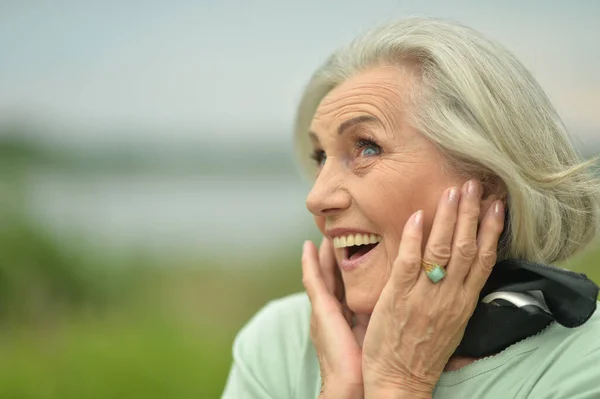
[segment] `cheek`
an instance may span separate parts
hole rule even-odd
[[[391,179],[377,181],[367,187],[363,186],[360,195],[363,199],[361,202],[368,211],[370,218],[376,225],[382,234],[388,239],[400,237],[407,219],[422,206],[422,199],[419,194],[419,189],[402,178],[396,178],[392,183]]]
[[[420,209],[424,210],[424,244],[426,241],[433,221],[440,196],[446,188],[450,186],[451,182],[442,181],[436,176],[425,176],[414,173],[403,174],[396,171],[396,173],[380,173],[377,177],[373,174],[371,179],[363,179],[360,184],[360,190],[355,190],[355,197],[364,212],[374,224],[385,239],[385,252],[390,261],[394,260],[397,255],[399,246],[404,228],[407,221],[413,213]]]

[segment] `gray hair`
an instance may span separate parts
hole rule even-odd
[[[440,150],[451,167],[468,176],[477,176],[485,181],[502,180],[508,194],[507,221],[498,259],[515,258],[538,262],[551,263],[567,259],[591,241],[600,230],[600,181],[592,174],[593,161],[584,162],[570,141],[567,129],[542,89],[527,69],[503,46],[484,37],[480,33],[456,23],[426,18],[409,18],[380,26],[361,35],[348,45],[335,52],[313,75],[306,88],[298,109],[295,130],[296,146],[300,161],[307,172],[315,171],[308,158],[310,146],[308,130],[319,103],[331,90],[355,74],[377,65],[417,66],[418,82],[407,96],[410,102],[409,121]]]

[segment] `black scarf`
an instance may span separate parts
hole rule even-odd
[[[555,322],[569,328],[578,327],[587,321],[595,311],[599,290],[598,286],[584,275],[555,267],[516,260],[505,260],[496,264],[480,295],[480,300],[466,328],[463,339],[455,352],[456,356],[480,357],[492,355],[523,339],[536,334],[546,328],[550,323]]]

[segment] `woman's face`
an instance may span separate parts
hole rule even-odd
[[[315,162],[320,165],[318,175],[306,202],[321,232],[334,242],[336,260],[340,268],[346,292],[346,300],[351,310],[358,314],[371,313],[391,272],[391,267],[396,257],[404,225],[411,214],[420,209],[424,210],[425,242],[429,232],[440,196],[448,187],[460,187],[467,179],[454,174],[444,167],[440,154],[426,138],[407,123],[403,95],[408,92],[415,78],[400,68],[388,66],[370,69],[349,79],[330,92],[321,102],[315,114],[309,133],[313,145]]]

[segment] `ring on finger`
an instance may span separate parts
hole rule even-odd
[[[423,260],[421,262],[421,266],[430,280],[435,284],[439,282],[446,276],[446,272],[444,266],[434,263]]]

